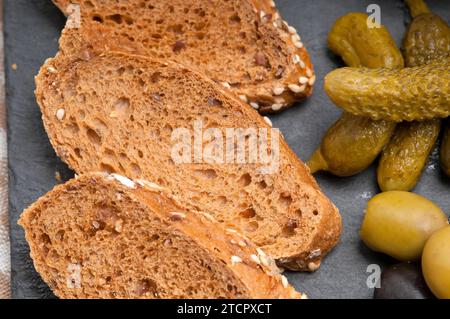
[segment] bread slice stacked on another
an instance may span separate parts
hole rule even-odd
[[[133,181],[123,176],[92,173],[77,178],[57,187],[41,198],[24,212],[19,222],[24,228],[36,269],[58,297],[65,298],[272,298],[306,298],[288,284],[287,279],[278,273],[274,263],[253,245],[249,240],[235,232],[228,232],[208,214],[191,212],[182,207],[163,189],[155,184],[145,181]]]
[[[155,57],[163,60],[170,59],[201,72],[233,92],[262,113],[277,112],[292,105],[296,101],[311,95],[315,77],[308,54],[296,30],[282,20],[272,0],[174,0],[170,1],[142,0],[117,1],[113,0],[53,0],[70,19],[62,34],[60,50],[65,54],[73,57],[86,58],[92,48],[96,53],[105,51],[114,50]]]
[[[341,230],[341,220],[337,209],[321,191],[306,167],[290,149],[281,136],[279,140],[279,155],[273,172],[263,172],[268,163],[220,163],[203,160],[190,163],[176,163],[173,154],[173,132],[179,128],[194,132],[194,125],[200,121],[204,129],[215,128],[225,136],[228,128],[265,129],[270,133],[270,127],[256,111],[221,86],[198,73],[178,64],[140,56],[109,52],[83,60],[73,60],[62,54],[46,62],[36,79],[36,96],[42,112],[45,128],[58,155],[77,173],[104,171],[121,174],[131,178],[141,178],[151,180],[168,188],[188,210],[208,211],[220,222],[241,232],[267,253],[276,259],[279,265],[294,270],[317,270],[323,256],[337,243]],[[276,138],[270,134],[269,141]]]

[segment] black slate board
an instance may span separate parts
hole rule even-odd
[[[57,158],[51,147],[40,119],[40,113],[34,98],[34,76],[47,57],[53,56],[57,50],[57,41],[65,20],[50,0],[5,0],[5,41],[7,92],[9,169],[12,270],[12,290],[14,298],[49,298],[53,295],[34,270],[22,229],[15,224],[22,210],[55,185],[55,171],[60,171],[66,180],[74,174]],[[326,49],[326,36],[335,19],[351,11],[364,12],[372,1],[352,0],[331,1],[327,0],[278,0],[277,4],[284,18],[298,30],[312,58],[318,78],[314,95],[308,101],[272,117],[274,125],[282,130],[289,144],[301,159],[307,160],[318,144],[325,130],[339,115],[340,111],[333,106],[322,90],[323,76],[333,69],[343,64]],[[358,231],[367,199],[378,192],[373,167],[361,174],[348,178],[337,178],[326,175],[317,176],[318,182],[340,209],[344,224],[344,231],[340,243],[324,261],[320,271],[312,274],[298,273],[288,273],[289,280],[299,289],[308,293],[311,298],[372,298],[373,292],[366,284],[368,274],[366,270],[369,264],[377,264],[383,267],[393,261],[388,258],[370,251],[359,242]],[[434,152],[419,184],[415,191],[435,201],[446,211],[450,211],[450,180],[442,176],[437,163],[437,152]],[[409,17],[401,1],[378,0],[381,10],[382,23],[386,25],[399,44]],[[450,1],[428,0],[430,8],[446,19],[450,18]],[[15,62],[19,68],[14,72],[9,66]]]

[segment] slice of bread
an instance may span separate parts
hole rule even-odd
[[[143,180],[133,181],[120,175],[99,173],[89,173],[56,187],[24,211],[19,223],[25,230],[26,237],[31,249],[31,255],[36,269],[58,297],[65,298],[261,298],[305,298],[287,283],[287,279],[278,272],[274,262],[247,239],[236,233],[229,233],[208,214],[190,212],[183,208],[162,188],[155,184]]]
[[[46,62],[36,79],[36,96],[42,112],[44,124],[57,154],[77,173],[103,171],[118,173],[129,177],[153,180],[171,190],[188,209],[209,212],[219,221],[242,232],[276,259],[281,266],[292,269],[315,270],[323,256],[337,243],[341,230],[341,220],[337,209],[321,191],[306,167],[289,148],[283,138],[279,137],[279,153],[271,143],[278,136],[257,112],[224,89],[201,74],[174,63],[163,62],[145,57],[111,52],[85,60],[67,60],[63,54]],[[223,137],[230,128],[266,130],[268,137],[268,148],[274,160],[270,162],[249,160],[249,141],[245,140],[246,163],[238,163],[237,159],[224,162],[210,161],[206,154],[207,145],[206,130],[215,128]],[[174,152],[179,141],[173,138],[178,129],[193,133],[186,142],[191,143],[200,120],[203,125],[204,141],[199,140],[204,160],[189,156],[189,163],[177,162]],[[232,139],[230,144],[238,148],[236,139]]]
[[[281,19],[273,1],[269,0],[211,0],[207,1],[189,0],[160,1],[154,0],[129,0],[125,2],[113,0],[54,0],[56,4],[70,19],[62,35],[60,50],[67,54],[83,56],[89,47],[98,52],[109,50],[122,51],[164,59],[171,59],[201,72],[217,82],[221,83],[263,113],[277,112],[310,95],[315,81],[315,76],[308,54],[295,29]],[[81,24],[77,25],[76,18],[81,19]]]

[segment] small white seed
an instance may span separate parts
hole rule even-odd
[[[287,278],[283,275],[281,275],[281,281],[284,288],[287,288],[289,285]]]
[[[306,71],[306,76],[308,77],[312,77],[313,75],[313,73],[311,69],[309,68],[307,68]]]
[[[306,66],[304,62],[305,61],[300,60],[299,64],[302,69],[304,69]]]
[[[308,263],[308,270],[312,271],[311,272],[315,271],[320,268],[321,262],[319,261],[317,262],[312,262]]]
[[[248,100],[246,95],[239,95],[240,100],[241,100],[246,103],[248,103]]]
[[[250,257],[252,261],[256,263],[256,264],[260,264],[260,260],[258,256],[254,254],[253,253]]]
[[[58,109],[56,112],[56,118],[59,120],[63,120],[63,119],[65,115],[65,110],[61,108],[62,109]]]
[[[294,43],[302,41],[301,40],[301,39],[299,35],[297,34],[293,34],[292,36],[291,34],[291,39]]]
[[[258,110],[259,108],[259,104],[255,102],[251,102],[250,104],[254,109]]]
[[[271,108],[273,111],[277,111],[281,109],[283,106],[282,104],[276,103],[274,104],[272,104]]]
[[[301,59],[300,59],[299,55],[295,54],[293,57],[293,63],[295,64],[300,63]]]
[[[299,83],[301,84],[305,84],[308,83],[309,79],[307,77],[301,76],[299,79]]]
[[[281,95],[285,90],[285,88],[283,87],[277,87],[273,88],[273,94],[276,95]]]
[[[123,220],[120,219],[116,221],[115,224],[115,228],[116,232],[120,233],[122,231],[123,225]]]
[[[296,41],[295,43],[294,41],[294,46],[300,49],[301,48],[303,48],[303,43],[300,41]]]
[[[133,181],[128,178],[118,174],[113,173],[111,176],[123,185],[129,188],[135,188],[136,186],[136,185]]]
[[[308,84],[311,86],[313,86],[316,80],[316,76],[314,75],[309,79]]]
[[[231,256],[231,264],[234,265],[238,263],[241,263],[242,261],[242,259],[238,256],[233,256],[235,255]]]
[[[291,91],[295,93],[301,93],[304,89],[302,91],[302,87],[298,85],[294,84],[291,84],[288,86]]]
[[[288,26],[288,29],[289,33],[293,34],[297,34],[297,30],[293,27],[292,26]]]
[[[268,125],[272,127],[273,125],[271,120],[266,116],[264,116],[264,119]]]
[[[257,248],[256,250],[259,256],[263,256],[266,257],[267,256],[264,251],[260,248]]]
[[[227,82],[223,82],[221,83],[225,88],[230,89],[231,87],[231,85]]]
[[[56,67],[55,69],[53,66],[50,66],[46,69],[51,73],[57,73]]]
[[[246,247],[247,245],[245,241],[241,240],[238,242],[238,245],[241,247]]]

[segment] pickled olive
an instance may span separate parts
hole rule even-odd
[[[429,239],[424,247],[422,259],[422,268],[426,283],[437,298],[444,299],[450,299],[450,226],[448,226],[434,233]]]
[[[432,233],[448,225],[447,217],[438,206],[422,196],[413,193],[400,191],[389,191],[374,196],[368,203],[363,223],[360,232],[361,239],[370,248],[375,251],[384,253],[402,261],[413,261],[419,259],[426,241]]]
[[[440,129],[440,119],[436,119],[420,122],[408,122],[400,123],[396,129],[393,137],[382,153],[377,172],[378,183],[382,191],[399,190],[408,191],[414,188],[424,168],[429,155],[432,150],[439,135]]]
[[[325,91],[334,103],[345,110],[356,115],[367,116],[373,119],[383,119],[397,122],[404,121],[423,120],[435,118],[444,118],[450,116],[450,76],[448,71],[450,67],[450,58],[435,59],[427,65],[397,70],[385,69],[352,68],[348,67],[338,69],[331,72],[325,77]]]
[[[441,144],[440,157],[441,167],[445,173],[449,176],[450,176],[450,123],[447,123],[446,129],[445,129]]]
[[[383,67],[390,68],[402,68],[404,65],[403,57],[395,42],[387,29],[383,25],[379,28],[368,28],[367,23],[368,15],[361,13],[350,13],[336,20],[328,36],[328,47],[336,54],[340,56],[348,66],[357,67],[366,66],[364,67],[375,68]]]
[[[344,113],[339,120],[330,127],[323,138],[321,145],[308,163],[308,165],[313,173],[321,170],[328,171],[337,176],[348,176],[353,175],[367,168],[375,159],[389,140],[395,128],[395,123],[387,121],[374,121],[368,118],[353,115],[349,113]]]
[[[434,299],[434,296],[428,287],[423,277],[421,269],[418,265],[407,262],[392,265],[382,271],[380,282],[380,287],[375,289],[374,294],[374,299]]]
[[[346,112],[329,128],[322,140],[321,144],[311,158],[308,163],[312,173],[319,171],[327,171],[338,176],[351,176],[367,168],[376,158],[390,138],[394,131],[395,123],[384,121],[375,121],[367,117],[355,116]],[[335,53],[341,56],[348,65],[356,67],[360,66],[373,67],[402,68],[404,63],[401,53],[389,32],[385,27],[369,29],[367,25],[367,15],[359,13],[350,13],[338,19],[330,31],[328,38],[328,46]]]

